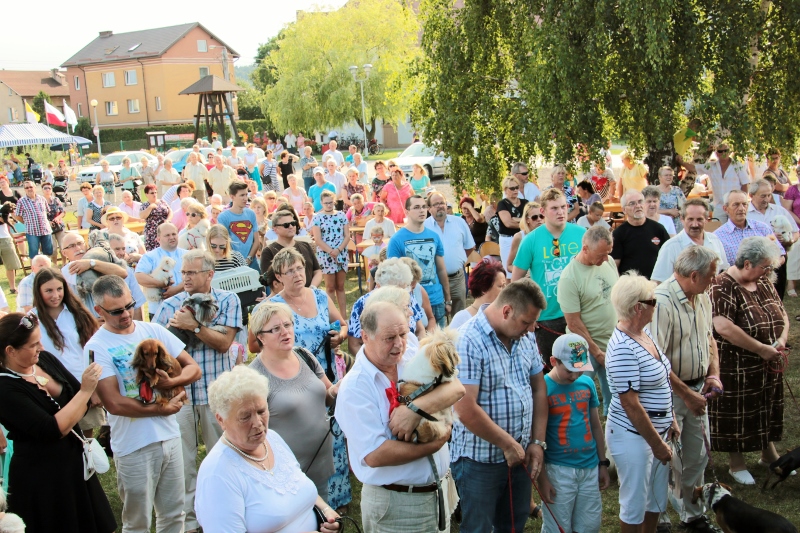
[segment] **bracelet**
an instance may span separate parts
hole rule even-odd
[[[326,515],[326,512],[329,510],[334,510],[329,506],[319,511],[324,515]]]
[[[721,381],[719,377],[715,375],[710,375],[705,377],[705,380],[713,379],[719,383],[721,383]]]

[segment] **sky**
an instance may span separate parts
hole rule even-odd
[[[0,35],[0,70],[48,70],[59,66],[96,37],[100,31],[110,30],[117,33],[195,22],[199,22],[242,56],[236,64],[241,66],[252,64],[259,45],[278,33],[285,25],[296,20],[296,10],[328,10],[341,7],[347,0],[268,0],[256,3],[198,0],[186,2],[166,0],[138,0],[134,2],[125,2],[90,0],[74,3],[51,0],[41,0],[35,3],[35,11],[25,2],[6,2],[3,8],[3,18],[6,22]],[[234,11],[226,8],[230,5],[238,6]]]

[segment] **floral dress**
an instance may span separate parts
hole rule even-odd
[[[159,247],[157,231],[159,225],[167,221],[169,214],[169,206],[162,200],[157,200],[155,208],[150,213],[145,222],[145,227],[144,231],[145,239],[145,247],[148,252]],[[144,202],[141,206],[141,211],[145,210],[150,206],[150,202]]]
[[[97,205],[94,201],[90,202],[87,207],[92,213],[91,217],[92,221],[98,223],[102,223],[101,219],[104,212],[106,208],[112,206],[111,202],[105,200],[102,206]],[[100,229],[93,225],[90,231],[94,231]]]
[[[332,248],[340,247],[344,241],[348,225],[348,221],[344,213],[335,211],[332,215],[319,212],[314,217],[310,225],[320,227],[321,237],[323,242]],[[347,271],[348,259],[346,251],[339,254],[335,259],[328,253],[323,251],[318,247],[316,252],[323,274],[334,274],[339,271]]]
[[[676,186],[672,186],[669,192],[665,193],[662,190],[660,201],[659,209],[679,209],[686,202],[686,198],[682,190]],[[677,231],[679,232],[683,229],[681,220],[679,216],[671,217],[673,220]]]
[[[330,320],[328,306],[328,298],[326,292],[316,288],[310,287],[314,295],[318,315],[310,319],[293,312],[295,339],[295,345],[306,349],[313,353],[324,370],[328,369],[324,346],[324,340],[330,330]],[[334,424],[333,432],[334,436],[333,454],[334,466],[335,471],[328,481],[328,504],[335,509],[350,503],[352,499],[352,495],[349,478],[349,465],[344,436],[338,425]],[[287,304],[280,293],[273,297],[273,301]],[[334,370],[335,376],[334,385],[344,377]]]

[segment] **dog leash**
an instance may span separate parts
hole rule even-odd
[[[708,459],[708,464],[711,469],[712,473],[715,483],[719,483],[714,464],[713,459],[710,448],[709,434],[706,429],[705,424],[702,417],[700,417],[700,425],[703,438],[704,445]]]
[[[550,514],[557,526],[560,533],[565,533],[565,531],[552,511],[549,505],[543,497],[532,475],[523,464],[522,466],[533,486],[547,510]],[[508,466],[508,481],[509,491],[510,513],[512,528],[512,533],[516,533],[514,511],[512,487],[511,470],[511,466]]]
[[[788,350],[781,350],[779,358],[775,361],[766,361],[765,364],[768,372],[774,374],[780,374],[798,412],[800,414],[800,407],[786,376],[786,370],[789,365]]]

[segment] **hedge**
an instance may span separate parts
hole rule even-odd
[[[195,129],[193,124],[157,126],[146,128],[130,128],[108,129],[103,128],[101,131],[101,138],[102,142],[134,141],[142,140],[146,140],[148,131],[164,131],[168,134],[194,133]],[[248,139],[252,140],[255,132],[261,132],[269,130],[271,125],[267,119],[257,119],[255,120],[243,120],[237,121],[237,128],[248,135]],[[201,124],[200,131],[200,137],[206,136],[205,128],[205,124]],[[273,131],[269,134],[274,136]]]

